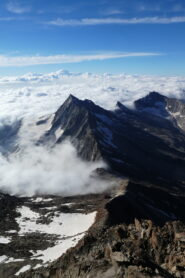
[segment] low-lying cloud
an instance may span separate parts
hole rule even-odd
[[[1,99],[0,120],[8,118],[11,120],[27,117],[36,121],[38,117],[53,113],[58,109],[70,94],[72,94],[81,99],[90,99],[99,105],[107,109],[114,109],[117,101],[119,101],[125,104],[131,103],[135,100],[144,96],[152,91],[156,91],[167,96],[179,98],[185,98],[185,77],[181,76],[156,76],[136,75],[120,74],[116,75],[104,74],[76,73],[71,73],[67,71],[59,70],[61,71],[53,72],[46,74],[36,74],[30,73],[22,76],[0,77],[0,93]]]
[[[68,142],[66,142],[52,149],[48,149],[42,146],[30,146],[18,153],[15,153],[8,157],[9,158],[0,155],[0,190],[14,195],[31,196],[38,194],[60,194],[64,196],[101,192],[110,186],[110,183],[101,180],[94,176],[92,172],[99,167],[105,167],[104,162],[89,162],[81,160],[77,155],[75,148]]]

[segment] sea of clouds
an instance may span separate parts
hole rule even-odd
[[[117,101],[121,101],[125,104],[130,104],[135,100],[146,95],[147,94],[152,91],[156,91],[167,96],[178,98],[185,98],[185,77],[177,76],[168,77],[164,76],[152,76],[130,75],[122,74],[118,75],[100,74],[101,75],[85,73],[74,74],[61,70],[59,71],[47,74],[36,74],[30,73],[22,76],[14,77],[0,77],[0,101],[1,105],[0,114],[0,120],[10,118],[10,119],[33,116],[40,116],[52,113],[54,113],[57,109],[65,100],[70,93],[81,99],[90,99],[97,104],[109,109],[114,109]]]
[[[100,75],[87,73],[79,74],[70,73],[62,70],[48,74],[34,74],[30,73],[22,76],[6,77],[0,77],[0,145],[2,140],[1,135],[1,130],[4,125],[10,125],[17,120],[23,119],[24,125],[29,127],[29,123],[36,121],[39,117],[54,113],[70,94],[72,94],[81,99],[90,99],[100,106],[109,109],[114,109],[118,100],[126,105],[132,105],[133,101],[144,96],[153,90],[170,97],[181,98],[185,98],[185,77],[181,76],[166,77],[160,76],[146,76],[121,74],[117,75],[103,74]],[[97,192],[105,189],[106,184],[101,181],[92,182],[91,173],[98,167],[105,167],[104,162],[94,163],[88,163],[81,160],[77,155],[75,150],[68,141],[63,144],[51,150],[46,147],[37,147],[33,144],[29,128],[21,133],[20,141],[24,141],[25,136],[27,144],[22,151],[7,157],[0,155],[0,189],[15,194],[33,195],[36,194],[61,194],[66,195]]]

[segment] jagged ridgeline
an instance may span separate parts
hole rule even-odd
[[[178,183],[184,182],[185,178],[185,139],[184,135],[185,129],[185,103],[182,101],[165,97],[157,93],[153,92],[147,96],[134,102],[134,108],[129,109],[118,101],[116,111],[108,111],[98,106],[89,100],[82,101],[71,95],[57,111],[51,123],[51,127],[39,141],[45,143],[50,140],[56,143],[61,143],[64,139],[69,139],[77,149],[79,155],[84,159],[93,161],[103,158],[108,164],[111,170],[123,175],[131,177],[140,178],[143,180],[160,182],[164,180],[175,186]],[[42,124],[42,121],[37,124]]]
[[[160,224],[170,220],[185,219],[185,112],[185,105],[184,101],[170,98],[163,96],[156,92],[152,92],[144,98],[135,101],[134,105],[131,109],[118,102],[115,111],[108,111],[88,100],[80,100],[71,94],[61,107],[57,110],[51,124],[51,127],[42,138],[41,142],[44,143],[51,141],[59,144],[64,140],[69,139],[77,150],[80,157],[86,160],[96,160],[103,159],[109,165],[109,170],[116,175],[128,177],[130,181],[127,185],[127,193],[110,202],[107,206],[110,215],[109,219],[111,223],[131,222],[134,218],[145,219],[151,219],[155,222]]]
[[[50,149],[55,149],[67,140],[74,146],[80,159],[86,162],[106,161],[107,169],[96,169],[96,175],[105,181],[114,181],[114,187],[108,188],[103,193],[73,196],[40,196],[22,198],[1,194],[0,199],[2,235],[7,237],[8,230],[14,230],[11,241],[5,245],[0,243],[0,257],[4,263],[0,262],[0,278],[12,278],[16,277],[33,278],[115,278],[185,278],[185,272],[185,169],[185,101],[167,97],[153,91],[149,95],[134,102],[133,107],[127,107],[119,101],[113,111],[107,110],[88,100],[80,100],[71,94],[54,114],[43,117],[29,126],[39,131],[33,141],[36,146],[46,146]],[[22,131],[23,120],[3,128],[0,137],[0,143],[2,150],[6,146],[8,151],[3,151],[6,156],[14,152],[18,152],[22,149],[17,139]],[[68,222],[68,216],[75,216],[82,220],[84,226],[76,234],[68,235],[60,234],[65,224],[56,222],[58,218],[65,219],[72,227],[74,221]],[[68,247],[75,246],[66,252],[61,251],[61,257],[51,263],[46,260],[48,250],[56,247],[59,241],[61,245],[71,240],[73,244]],[[42,234],[30,227],[27,234],[24,232],[29,222],[47,233]],[[59,230],[49,236],[49,227],[53,225]],[[18,259],[13,261],[12,257]],[[9,139],[5,138],[6,133]]]

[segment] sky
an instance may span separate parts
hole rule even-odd
[[[102,73],[107,72],[115,74],[123,73],[132,74],[163,75],[185,75],[185,0],[179,0],[95,0],[91,1],[79,0],[51,0],[0,0],[0,75],[21,75],[28,72],[45,73],[56,71],[62,68],[74,72],[83,72]]]

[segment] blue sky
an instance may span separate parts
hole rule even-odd
[[[85,1],[70,0],[66,1],[58,0],[1,0],[0,5],[0,75],[23,74],[27,72],[45,72],[54,71],[63,68],[75,72],[89,72],[100,73],[104,72],[115,73],[144,74],[167,75],[185,75],[185,0],[120,0],[93,0]]]

